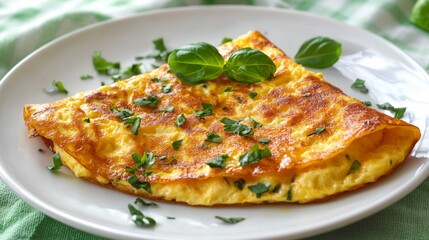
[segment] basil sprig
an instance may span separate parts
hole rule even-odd
[[[342,52],[342,48],[341,43],[327,37],[318,36],[310,39],[304,42],[299,49],[295,57],[295,61],[307,67],[320,68],[326,68],[331,66],[337,62]]]
[[[260,50],[245,48],[240,49],[231,54],[231,55],[226,63],[222,56],[215,47],[207,43],[201,42],[186,45],[183,47],[175,50],[168,56],[168,63],[172,72],[182,81],[189,84],[194,85],[217,78],[223,73],[232,80],[242,83],[250,84],[271,78],[274,74],[276,70],[276,66],[270,58]]]

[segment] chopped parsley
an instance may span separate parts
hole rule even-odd
[[[351,86],[351,88],[359,91],[362,93],[368,93],[369,90],[368,89],[365,85],[365,80],[360,79],[356,79],[354,83]]]
[[[364,101],[362,102],[365,106],[369,107],[372,106],[372,103],[369,101]]]
[[[307,137],[314,135],[319,134],[327,130],[326,129],[325,127],[319,127],[317,128],[316,129],[316,130],[308,134],[307,133]]]
[[[240,179],[234,182],[234,186],[241,190],[245,189],[244,188],[244,186],[246,183],[244,179],[240,178]]]
[[[166,63],[169,53],[165,45],[164,40],[163,38],[158,38],[152,41],[152,42],[154,46],[154,50],[152,52],[145,56],[139,56],[134,59],[139,60],[141,60],[147,58],[151,58],[156,60],[157,61]]]
[[[258,145],[256,144],[255,144],[252,149],[239,157],[239,161],[241,166],[246,166],[250,164],[256,163],[265,158],[272,156],[270,151],[268,147],[266,145],[263,149],[259,149]]]
[[[169,106],[166,108],[162,108],[157,110],[156,112],[162,112],[163,115],[167,114],[165,113],[169,113],[173,112],[174,108],[174,106]]]
[[[252,124],[253,128],[258,128],[263,126],[263,124],[259,122],[258,122],[252,118],[250,117],[249,116],[249,120]]]
[[[183,140],[184,139],[179,139],[181,140],[177,140],[172,143],[172,147],[176,150],[178,150],[179,146],[180,147]]]
[[[152,108],[156,108],[158,103],[160,102],[160,99],[156,96],[152,94],[150,94],[145,98],[138,98],[132,102],[135,103],[133,104],[140,106],[148,106]]]
[[[247,95],[252,99],[254,99],[257,95],[257,93],[255,92],[251,92]]]
[[[236,121],[225,117],[220,120],[220,122],[224,124],[224,130],[228,132],[231,132],[237,134],[241,136],[249,136],[253,135],[253,131],[252,127],[239,123],[242,121],[240,120]]]
[[[139,117],[132,117],[125,119],[124,124],[131,126],[131,130],[132,134],[137,135],[138,135],[138,129],[140,128],[141,118]]]
[[[90,123],[90,119],[89,118],[85,118],[83,121],[87,123]]]
[[[133,187],[137,189],[141,189],[141,188],[145,190],[149,193],[152,193],[151,188],[151,186],[149,182],[143,182],[139,181],[136,175],[131,175],[127,180]]]
[[[139,203],[143,205],[144,206],[157,206],[159,205],[153,202],[147,202],[143,199],[139,197],[135,199],[134,204],[138,204]]]
[[[141,64],[132,64],[131,66],[126,69],[123,73],[123,75],[119,78],[125,79],[133,76],[138,75],[142,73],[140,68]]]
[[[181,114],[177,116],[177,121],[174,122],[175,125],[179,127],[180,126],[184,124],[186,120],[186,116],[183,114]]]
[[[161,90],[163,93],[167,93],[171,92],[172,88],[172,85],[170,84],[165,84],[167,85],[163,85],[161,86]]]
[[[156,225],[156,221],[152,218],[144,215],[141,211],[136,208],[131,204],[128,204],[128,208],[130,213],[132,217],[132,221],[138,226],[143,227],[152,227]]]
[[[61,81],[57,81],[53,80],[52,84],[52,88],[50,89],[45,89],[43,90],[47,93],[61,93],[68,94],[68,90],[66,89]]]
[[[228,37],[224,37],[221,42],[221,44],[224,44],[228,42],[230,42],[234,39]]]
[[[199,117],[199,119],[203,120],[205,116],[209,116],[212,115],[212,111],[213,107],[211,104],[207,103],[201,103],[201,104],[203,108],[202,110],[197,110],[195,111],[195,115]]]
[[[95,51],[92,56],[92,61],[94,68],[97,72],[97,73],[105,75],[112,76],[116,75],[120,73],[120,63],[118,62],[111,62],[102,57],[101,52],[102,51]]]
[[[270,184],[256,183],[258,184],[248,186],[248,189],[255,194],[257,198],[260,198],[264,192],[265,193],[268,192],[270,187]]]
[[[88,74],[83,74],[85,75],[81,75],[80,78],[82,80],[86,80],[95,78],[93,76]]]
[[[377,104],[377,107],[380,109],[384,110],[388,110],[394,114],[394,118],[401,119],[406,111],[406,108],[397,108],[393,107],[390,103],[387,102],[382,104]]]
[[[148,169],[153,165],[155,161],[155,157],[153,153],[142,153],[144,154],[140,157],[137,153],[133,152],[131,155],[132,160],[134,161],[137,168],[141,168]]]
[[[286,198],[287,201],[292,201],[293,198],[292,193],[292,187],[290,187],[287,193]]]
[[[58,152],[54,154],[52,159],[53,159],[54,166],[48,166],[47,168],[52,171],[56,171],[60,169],[63,165],[61,161],[61,159],[60,152],[59,154]]]
[[[224,92],[230,92],[235,91],[231,88],[233,87],[228,87],[224,89]]]
[[[312,94],[310,93],[303,93],[302,96],[304,97],[308,97]]]
[[[271,140],[268,138],[262,138],[258,140],[258,142],[264,144],[268,144]]]
[[[119,109],[115,107],[111,107],[110,109],[111,111],[115,111],[116,113],[116,115],[114,116],[121,118],[122,120],[126,120],[129,117],[135,114],[134,113],[133,111],[129,109],[125,109],[119,110]]]
[[[216,218],[223,221],[223,222],[231,224],[235,224],[240,222],[246,219],[242,217],[235,217],[227,218],[219,216],[215,216],[215,218]]]
[[[219,156],[218,156],[207,161],[206,164],[211,168],[224,168],[226,165],[226,159],[230,156],[226,154],[223,155]]]
[[[358,160],[354,160],[349,171],[349,173],[352,173],[357,171],[361,166],[360,162]]]
[[[213,132],[212,132],[208,134],[207,135],[205,141],[215,143],[221,143],[222,141],[221,137],[217,134]]]

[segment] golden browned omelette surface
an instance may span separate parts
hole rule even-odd
[[[278,202],[307,202],[328,197],[338,193],[355,189],[388,173],[406,158],[420,137],[419,128],[364,106],[361,102],[345,95],[342,91],[323,80],[322,75],[313,73],[296,63],[258,32],[252,31],[218,48],[226,60],[232,52],[240,48],[248,47],[263,50],[278,67],[273,79],[250,85],[234,82],[223,76],[196,86],[187,85],[168,72],[168,64],[153,71],[88,92],[80,93],[53,103],[25,105],[24,118],[32,137],[39,136],[52,143],[55,151],[60,153],[62,162],[79,177],[130,193],[152,198],[185,202],[192,205],[203,205]],[[253,136],[242,136],[224,130],[224,124],[220,120],[226,117],[253,128]],[[268,147],[272,155],[247,165],[240,164],[239,157],[252,150],[255,144],[261,149]],[[151,153],[156,157],[153,165],[142,171],[129,171],[137,166],[131,157],[133,153],[141,156],[145,153]],[[123,110],[132,110],[132,117],[140,117],[141,121],[137,134],[133,134],[129,126],[117,113]],[[156,107],[140,106],[133,103],[136,99],[147,98],[152,95],[159,99]],[[225,168],[211,168],[206,161],[227,154]],[[221,143],[205,142],[210,133],[217,133],[221,138]],[[212,107],[212,114],[207,116],[197,115],[209,103]],[[130,183],[130,177],[137,179],[145,187],[137,187]],[[184,125],[175,124],[182,113],[186,118]],[[161,88],[166,85],[171,85],[171,91],[165,94]],[[180,146],[173,147],[172,143],[182,139]],[[270,139],[267,144],[257,143],[261,139]],[[263,125],[253,126],[252,119]]]

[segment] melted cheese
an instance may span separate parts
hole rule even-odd
[[[250,85],[233,82],[224,76],[197,86],[187,85],[168,72],[168,64],[153,71],[88,92],[79,94],[53,103],[25,105],[24,118],[32,136],[40,136],[54,143],[54,151],[59,152],[63,163],[79,177],[126,192],[151,198],[177,201],[193,205],[237,204],[271,202],[296,202],[303,203],[318,200],[360,187],[387,174],[405,159],[420,136],[418,128],[369,108],[358,101],[345,95],[342,91],[326,82],[321,74],[312,73],[294,62],[258,32],[251,32],[221,46],[219,50],[226,60],[234,50],[245,47],[260,49],[273,59],[277,69],[273,79]],[[135,153],[140,155],[148,151],[157,156],[167,156],[165,160],[157,159],[149,170],[153,173],[148,176],[138,175],[139,181],[150,183],[152,191],[134,188],[127,180],[131,174],[124,169],[135,166],[130,154]],[[250,165],[240,166],[239,157],[251,149],[262,138],[269,138],[272,156]],[[253,136],[244,137],[224,131],[223,125],[219,120],[225,116],[234,120],[243,119],[242,123],[251,126],[250,117],[264,125],[255,129]],[[137,135],[133,134],[120,118],[116,117],[112,107],[120,109],[131,109],[142,121]],[[156,109],[145,106],[135,106],[133,100],[153,94],[161,100]],[[207,160],[228,153],[227,166],[221,169],[214,169],[205,164]],[[213,114],[202,119],[195,115],[195,111],[202,108],[202,102],[213,105]],[[257,195],[248,188],[257,184],[270,185],[267,192]],[[204,140],[211,131],[221,135],[222,143],[209,143]],[[186,123],[179,127],[173,125],[179,114],[186,114]],[[172,84],[172,91],[166,94],[161,91],[162,84]],[[315,135],[307,136],[318,127],[325,127],[326,131]],[[174,106],[174,112],[164,114],[157,110]],[[176,151],[171,143],[177,140],[184,140]],[[351,171],[354,160],[361,165],[356,171]],[[244,181],[243,189],[239,189],[234,182]],[[256,91],[257,95],[253,100],[247,95]],[[233,88],[231,92],[224,92],[225,88]],[[90,123],[83,122],[84,118],[90,118]],[[153,81],[155,77],[162,82]]]

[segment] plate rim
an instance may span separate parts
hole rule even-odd
[[[191,6],[152,10],[92,24],[72,31],[52,40],[35,50],[24,58],[10,70],[0,81],[0,90],[15,72],[19,70],[20,66],[31,60],[34,56],[48,49],[54,44],[58,44],[77,34],[83,34],[88,31],[92,31],[97,28],[123,21],[129,21],[133,19],[153,15],[179,12],[208,10],[219,11],[228,8],[232,8],[243,11],[261,11],[268,12],[273,11],[285,14],[295,14],[318,19],[322,19],[333,24],[345,25],[354,29],[354,30],[366,32],[390,45],[389,47],[393,49],[403,57],[416,69],[421,71],[426,75],[426,71],[411,57],[393,44],[379,36],[362,28],[357,27],[349,24],[311,13],[299,11],[291,9],[276,8],[263,6],[239,5],[217,5],[213,6]],[[10,177],[0,163],[0,179],[16,194],[29,205],[38,210],[64,224],[71,226],[88,233],[109,237],[113,234],[117,237],[124,237],[121,232],[86,220],[80,219],[75,216],[65,213],[59,209],[54,208],[47,205],[39,199],[32,193],[27,191]],[[423,166],[423,173],[418,176],[417,181],[413,181],[411,185],[403,186],[403,188],[408,188],[400,194],[379,203],[374,203],[373,206],[368,206],[369,210],[361,212],[357,214],[336,220],[336,224],[331,223],[322,224],[318,228],[296,234],[292,237],[306,237],[340,228],[369,216],[391,205],[411,192],[429,176],[429,164]],[[145,237],[157,239],[167,239],[160,237],[155,238],[152,234],[145,236],[139,233],[139,237]],[[284,235],[263,235],[271,238],[284,237]],[[384,207],[380,208],[381,204]]]

